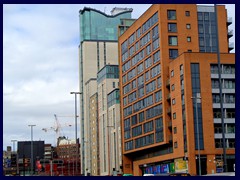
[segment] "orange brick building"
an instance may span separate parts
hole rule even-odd
[[[154,4],[119,38],[119,58],[120,80],[121,108],[123,159],[123,172],[135,175],[140,175],[147,173],[188,172],[192,174],[199,174],[199,155],[201,160],[201,174],[213,173],[222,170],[222,142],[219,95],[219,89],[217,69],[217,44],[215,11],[213,6],[199,6],[192,4]],[[235,54],[228,52],[233,49],[229,45],[229,39],[232,35],[228,29],[229,21],[225,6],[217,6],[219,46],[222,74],[224,122],[228,171],[232,171],[235,160]],[[195,107],[195,101],[200,94],[202,100],[197,103],[197,111]]]

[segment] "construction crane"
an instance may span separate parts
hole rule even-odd
[[[55,119],[54,124],[55,125],[49,128],[42,128],[43,131],[47,132],[51,130],[53,130],[56,134],[56,138],[54,139],[57,139],[64,134],[60,134],[63,130],[62,131],[62,125],[60,123],[58,119],[56,114],[54,114]],[[70,127],[73,125],[69,123],[67,123],[64,125],[63,126],[67,126]]]

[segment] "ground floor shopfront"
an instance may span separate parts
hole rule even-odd
[[[167,173],[184,172],[189,173],[192,175],[200,175],[199,171],[201,171],[201,175],[216,173],[222,172],[223,170],[223,156],[221,155],[201,155],[200,158],[201,159],[200,163],[199,162],[199,160],[198,156],[190,157],[184,157],[173,159],[161,161],[157,161],[157,157],[142,160],[134,161],[133,162],[133,175],[136,176],[141,176],[144,174],[158,174]],[[228,172],[232,172],[234,171],[235,159],[235,155],[227,155],[227,162]],[[202,168],[199,168],[199,164],[200,164],[200,167]]]

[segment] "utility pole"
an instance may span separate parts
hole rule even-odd
[[[76,158],[75,156],[76,162],[76,175],[78,171],[78,161],[79,155],[78,157],[79,151],[79,144],[78,146],[79,142],[78,144],[77,133],[77,116],[78,118],[77,113],[77,94],[82,94],[79,92],[70,92],[70,94],[74,94],[75,96],[75,133],[76,147]]]

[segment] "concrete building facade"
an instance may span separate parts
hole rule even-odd
[[[79,57],[79,90],[82,94],[80,96],[80,119],[81,149],[81,160],[82,164],[81,168],[81,172],[86,175],[87,173],[92,172],[91,166],[92,158],[89,150],[91,142],[90,127],[90,116],[92,119],[90,112],[89,106],[91,106],[90,99],[94,93],[97,93],[97,88],[89,94],[88,89],[88,85],[89,80],[96,79],[98,71],[102,69],[105,65],[110,64],[118,64],[118,25],[120,25],[122,19],[131,19],[131,15],[132,9],[124,9],[114,8],[111,15],[108,15],[98,10],[84,7],[84,9],[79,11],[80,23],[80,34]]]
[[[100,175],[112,175],[115,173],[120,172],[121,161],[119,153],[119,149],[121,148],[121,139],[119,139],[120,123],[119,92],[119,70],[118,65],[107,65],[101,69],[98,73],[97,81],[98,91],[98,110],[99,128],[98,126],[99,134],[99,154],[101,166],[100,167]]]
[[[225,6],[217,6],[217,16],[218,22],[216,23],[215,11],[213,6],[199,6],[192,4],[154,4],[138,19],[128,29],[119,39],[120,94],[121,98],[121,110],[123,165],[123,172],[138,175],[150,173],[188,172],[192,174],[199,174],[201,169],[201,175],[218,171],[222,168],[222,156],[223,150],[221,141],[222,137],[219,116],[219,94],[216,71],[217,59],[217,28],[221,64],[221,69],[231,73],[222,76],[223,86],[230,87],[223,91],[224,100],[229,103],[224,105],[224,125],[226,132],[227,163],[230,171],[235,160],[235,116],[234,112],[235,104],[235,55],[228,52],[233,49],[228,39],[232,36],[228,28],[231,23],[227,17]],[[195,101],[200,94],[202,100],[197,103],[197,110],[195,106]],[[199,155],[202,168],[198,167]]]

